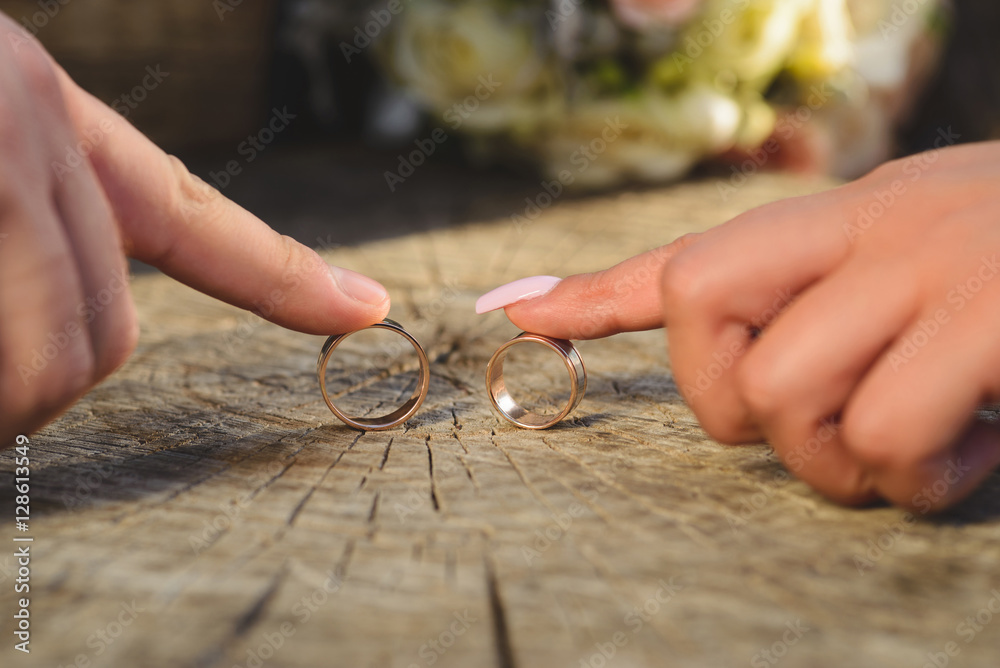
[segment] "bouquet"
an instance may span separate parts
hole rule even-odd
[[[678,178],[705,159],[728,161],[741,170],[783,166],[853,177],[892,155],[892,129],[904,116],[941,47],[943,8],[937,0],[395,0],[377,0],[365,7],[355,30],[372,34],[364,24],[378,19],[379,29],[371,40],[375,61],[396,88],[449,132],[464,135],[477,155],[530,162],[551,178],[573,187],[605,187],[627,181],[663,182]],[[340,46],[348,60],[358,43],[345,39]]]

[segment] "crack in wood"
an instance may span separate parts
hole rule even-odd
[[[261,617],[266,607],[275,595],[288,572],[287,564],[283,564],[271,580],[270,584],[250,606],[245,613],[238,618],[234,628],[233,635],[238,638],[246,634],[256,623]]]
[[[484,553],[484,568],[486,576],[486,587],[488,592],[493,629],[495,649],[498,668],[516,668],[513,644],[509,631],[506,611],[497,580],[496,569],[488,547]]]
[[[86,644],[94,623],[113,619],[124,596],[151,604],[102,660],[109,666],[176,665],[228,668],[293,613],[299,576],[311,583],[329,568],[356,577],[267,663],[292,668],[338,664],[354,666],[408,665],[419,645],[443,633],[442,619],[467,608],[481,620],[434,665],[574,666],[623,629],[628,638],[614,665],[735,665],[779,638],[786,620],[798,617],[821,629],[788,650],[790,665],[848,665],[857,647],[876,648],[878,665],[901,668],[914,642],[943,647],[959,618],[980,606],[1000,550],[995,541],[1000,485],[996,476],[966,505],[940,521],[917,520],[863,579],[850,559],[900,519],[896,508],[849,510],[828,503],[801,483],[769,484],[782,467],[765,447],[725,448],[708,438],[676,392],[663,361],[662,335],[637,334],[594,343],[587,357],[598,374],[585,409],[556,429],[539,433],[513,429],[490,412],[481,374],[492,351],[513,333],[503,313],[471,317],[475,293],[529,272],[577,273],[647,249],[653,235],[671,237],[740,212],[733,204],[718,205],[714,183],[581,201],[563,200],[545,212],[545,220],[517,232],[505,221],[392,239],[336,251],[333,262],[375,276],[392,290],[401,321],[414,316],[433,363],[431,408],[391,433],[350,431],[325,427],[313,369],[319,339],[269,326],[235,348],[226,336],[243,316],[163,277],[136,280],[132,287],[144,326],[144,342],[131,362],[31,440],[41,478],[31,491],[40,542],[37,615],[60,632],[38,647],[40,665],[67,664]],[[633,636],[622,615],[645,604],[669,575],[697,577],[696,586],[661,608]],[[86,461],[110,462],[136,481],[105,480],[73,513],[62,511],[60,494],[74,494]],[[416,366],[409,354],[382,375],[347,390],[389,407]],[[209,529],[210,551],[192,551],[188,537],[226,501],[249,499],[229,528]],[[430,301],[441,278],[464,285],[441,310]],[[990,646],[977,643],[962,650],[969,665],[993,665]],[[411,521],[397,523],[392,504],[405,498],[415,500]],[[754,508],[738,531],[726,521],[749,501]],[[14,459],[0,455],[0,483],[14,476]],[[522,381],[539,388],[548,374],[528,368]],[[921,619],[878,614],[893,609],[918,609]],[[342,374],[329,380],[339,388],[363,378]],[[569,507],[584,511],[564,529]],[[620,457],[633,464],[625,471],[611,465]],[[589,485],[601,494],[580,500]]]
[[[341,460],[346,453],[350,451],[362,436],[359,432],[345,450],[340,451],[331,463],[323,472],[317,481],[311,485],[311,487],[295,507],[287,519],[285,524],[289,527],[293,526],[296,519],[314,493],[324,481],[330,472]]]
[[[390,437],[387,443],[378,467],[379,471],[383,470],[389,456],[390,450],[392,446],[394,441],[394,437]]]
[[[436,513],[441,510],[441,508],[437,491],[434,470],[434,461],[433,452],[430,443],[430,436],[428,435],[425,439],[425,444],[428,455],[428,466],[430,485],[430,496],[433,507]]]
[[[381,496],[381,491],[376,491],[366,520],[368,524],[375,524],[375,520]]]

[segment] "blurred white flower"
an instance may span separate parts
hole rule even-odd
[[[389,67],[402,83],[440,116],[452,111],[453,125],[472,130],[508,129],[513,126],[532,125],[539,117],[558,112],[555,93],[556,79],[534,39],[534,24],[515,11],[503,12],[493,3],[468,2],[456,3],[433,0],[412,1],[396,20],[389,42],[385,45]],[[461,106],[465,101],[474,111]]]
[[[658,182],[679,178],[704,156],[727,150],[736,142],[742,121],[742,112],[736,101],[704,85],[696,85],[680,93],[668,96],[654,90],[647,90],[636,98],[596,101],[575,107],[565,119],[534,139],[544,158],[547,173],[554,178],[565,172],[569,173],[576,188],[606,187],[629,179]],[[609,134],[608,127],[618,129]]]
[[[691,69],[707,78],[728,70],[739,80],[763,89],[784,65],[798,42],[803,20],[817,0],[707,0],[702,14],[703,20],[694,22],[685,30],[683,52],[693,61]]]
[[[774,158],[772,164],[825,167],[846,176],[889,153],[891,128],[921,78],[914,74],[934,53],[923,47],[929,33],[929,20],[943,0],[909,3],[898,0],[610,0],[610,4],[588,0],[410,0],[393,21],[379,47],[380,61],[404,91],[453,130],[470,136],[478,155],[512,153],[535,160],[551,178],[567,174],[574,187],[603,187],[627,180],[664,181],[679,178],[700,160],[726,155],[739,159],[774,137],[790,159]]]
[[[844,0],[814,0],[813,5],[805,14],[795,49],[790,58],[787,66],[795,75],[804,79],[815,79],[832,76],[855,62],[856,58],[855,47],[852,42],[853,30],[849,13]]]
[[[917,4],[916,10],[911,13],[896,9],[900,4],[883,1],[871,5],[884,5],[880,20],[860,31],[853,48],[856,54],[856,69],[866,81],[875,87],[889,89],[901,86],[905,83],[911,64],[912,49],[926,33],[929,19],[935,8],[933,3]],[[902,13],[894,16],[894,10]]]

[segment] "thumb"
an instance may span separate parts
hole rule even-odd
[[[663,326],[663,318],[660,293],[660,278],[664,265],[678,253],[699,239],[699,234],[688,234],[671,243],[626,260],[604,271],[570,276],[563,280],[545,276],[526,278],[500,287],[480,297],[476,304],[477,314],[504,308],[509,319],[523,330],[564,339],[596,339],[622,332],[647,330]]]

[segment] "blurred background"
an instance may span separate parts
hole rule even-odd
[[[657,0],[460,2],[440,0],[179,0],[133,3],[117,0],[0,0],[0,9],[35,34],[78,83],[120,111],[164,149],[181,157],[199,175],[276,227],[312,245],[354,241],[393,233],[403,215],[414,230],[478,216],[507,216],[544,181],[572,171],[571,189],[580,192],[666,183],[693,174],[733,178],[751,168],[821,172],[854,178],[883,159],[931,148],[948,127],[966,143],[1000,135],[1000,4],[989,0],[814,1],[812,13],[791,15],[789,7],[811,4],[776,0]],[[573,161],[573,150],[602,135],[607,117],[627,118],[627,134],[584,171]],[[746,160],[770,139],[778,142],[755,167]],[[424,153],[411,177],[406,175],[415,149]],[[483,86],[485,72],[501,77],[500,87]],[[832,101],[814,102],[816,90],[831,91]]]

